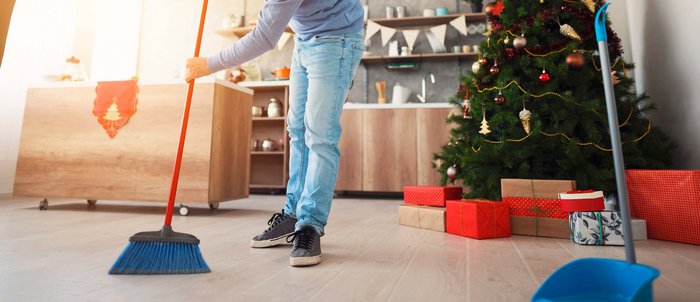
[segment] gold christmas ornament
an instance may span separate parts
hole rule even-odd
[[[486,119],[485,110],[482,110],[483,116],[483,118],[481,124],[481,130],[478,132],[480,133],[484,135],[485,135],[491,132],[489,129],[488,123]]]
[[[527,134],[531,134],[531,119],[532,113],[528,110],[524,108],[523,110],[519,112],[519,117],[522,123],[524,129]]]
[[[595,12],[595,4],[593,0],[581,0],[581,1],[591,12]]]
[[[472,65],[472,67],[471,68],[473,73],[478,73],[480,69],[481,65],[478,61],[475,61]]]
[[[527,44],[527,39],[523,36],[525,35],[521,35],[521,36],[514,38],[513,42],[513,46],[517,49],[519,49],[524,48]]]
[[[581,37],[578,34],[569,24],[562,24],[564,25],[560,25],[560,30],[561,34],[572,39],[575,39],[579,41],[582,41]]]

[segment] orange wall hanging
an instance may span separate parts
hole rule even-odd
[[[98,82],[96,89],[96,98],[94,102],[93,114],[105,130],[110,138],[114,138],[118,131],[127,123],[129,119],[136,111],[138,87],[136,80],[130,80],[126,81],[118,81]]]

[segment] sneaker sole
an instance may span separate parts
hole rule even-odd
[[[304,257],[290,257],[290,265],[294,267],[312,266],[313,265],[319,264],[321,261],[321,256],[319,255],[320,256]]]
[[[262,241],[251,240],[250,246],[253,248],[264,248],[271,247],[283,244],[291,244],[286,242],[286,239],[288,235],[283,235],[283,236],[276,238],[268,240],[260,240]]]

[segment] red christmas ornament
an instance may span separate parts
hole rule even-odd
[[[493,10],[496,4],[495,2],[489,2],[491,3],[487,3],[484,7],[484,9],[483,9],[485,14],[490,17],[493,16]]]
[[[466,119],[471,118],[471,107],[469,101],[469,93],[467,88],[466,87],[464,88],[465,96],[463,102],[463,118]]]
[[[497,105],[501,105],[505,103],[505,97],[499,91],[499,93],[494,99],[494,100]]]
[[[492,10],[492,15],[497,16],[499,16],[505,8],[502,2],[503,1],[497,1]]]
[[[542,73],[539,76],[539,81],[542,83],[546,83],[550,81],[550,75],[543,69]]]
[[[505,55],[506,59],[512,59],[516,57],[515,49],[511,47],[505,49]]]

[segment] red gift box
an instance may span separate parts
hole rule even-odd
[[[442,207],[445,207],[445,200],[457,200],[461,199],[463,190],[462,187],[429,186],[404,186],[404,200],[406,204],[422,205]]]
[[[510,204],[510,215],[519,216],[540,217],[562,219],[568,219],[568,213],[563,212],[561,209],[559,200],[553,199],[530,198],[508,197],[504,197],[503,201]]]
[[[700,245],[700,171],[662,170],[626,170],[630,210],[632,217],[646,219],[648,238],[680,242]]]
[[[478,239],[498,238],[511,236],[510,227],[510,221],[509,208],[508,203],[479,200],[448,200],[446,203],[446,229],[447,233]]]
[[[596,212],[604,210],[604,196],[602,191],[584,190],[576,190],[574,191],[569,191],[565,193],[559,193],[560,207],[563,212]]]

